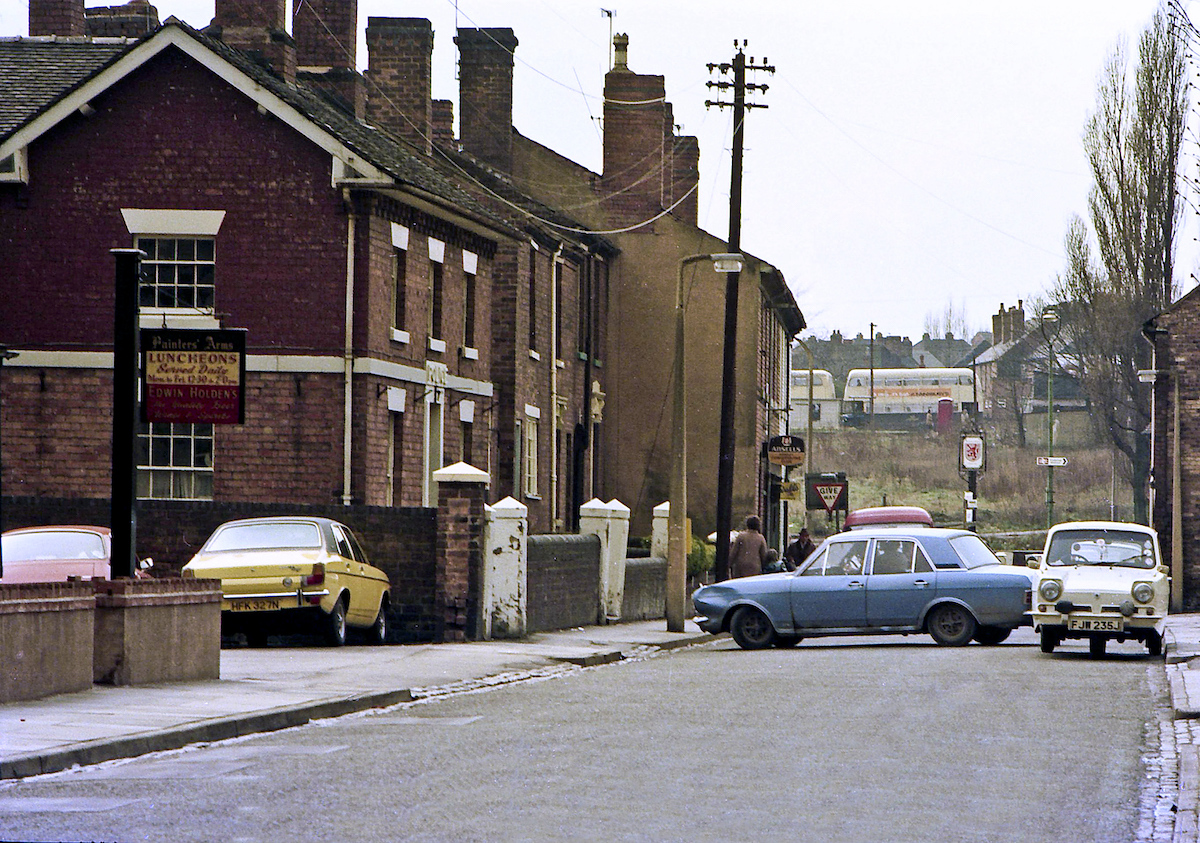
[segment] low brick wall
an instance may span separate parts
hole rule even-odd
[[[666,578],[666,559],[661,557],[650,557],[646,558],[627,558],[621,620],[630,621],[665,618]],[[685,609],[691,610],[690,603]]]
[[[0,703],[34,699],[52,695],[89,689],[92,685],[95,599],[91,583],[85,582],[0,585],[0,657],[4,658],[0,672]]]
[[[536,632],[597,624],[600,611],[600,540],[597,536],[561,535],[531,535],[528,540],[527,595],[527,632]]]
[[[137,685],[165,682],[219,679],[221,586],[217,579],[187,579],[175,577],[165,579],[94,581],[89,584],[95,589],[95,630],[92,680],[98,684]]]
[[[306,515],[330,517],[346,524],[357,534],[373,565],[387,572],[391,585],[390,641],[429,641],[440,633],[444,608],[435,602],[435,567],[437,528],[437,509],[420,507],[385,507],[267,503],[143,500],[138,503],[138,557],[153,557],[155,577],[176,575],[219,524],[232,519],[281,515]],[[110,505],[108,499],[17,497],[4,497],[0,529],[51,524],[92,524],[109,527]]]

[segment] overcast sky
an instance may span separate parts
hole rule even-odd
[[[813,332],[825,337],[833,329],[851,336],[870,329],[919,339],[930,316],[940,325],[947,307],[965,316],[970,330],[990,329],[990,316],[1001,307],[1044,294],[1064,265],[1062,243],[1071,214],[1085,215],[1089,178],[1081,138],[1103,66],[1120,38],[1135,56],[1137,39],[1157,8],[1156,0],[1006,0],[987,3],[958,0],[635,0],[360,0],[359,67],[367,62],[362,37],[368,15],[429,18],[435,31],[433,97],[457,101],[455,27],[512,27],[517,37],[513,119],[518,131],[599,172],[603,78],[610,61],[610,31],[629,34],[629,65],[634,72],[663,75],[681,133],[700,137],[700,225],[723,239],[727,231],[732,109],[706,109],[708,63],[732,60],[735,39],[748,39],[747,56],[776,68],[751,80],[770,86],[747,117],[742,246],[782,269]],[[213,17],[213,0],[158,0],[158,12],[203,28]],[[0,35],[26,35],[28,0],[0,0]],[[1193,287],[1195,225],[1189,219],[1178,274],[1185,292]]]

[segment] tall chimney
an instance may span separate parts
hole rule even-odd
[[[1001,303],[999,312],[992,315],[992,322],[993,344],[998,345],[1006,341],[1004,334],[1005,310],[1003,303]]]
[[[366,86],[356,67],[358,0],[304,0],[294,4],[293,27],[298,67],[307,74],[306,81],[333,92],[344,101],[358,119],[362,119],[366,112]]]
[[[366,74],[368,84],[367,117],[376,125],[412,143],[427,154],[431,153],[432,119],[431,79],[432,69],[433,29],[428,19],[369,17],[367,27],[368,67]]]
[[[215,13],[212,26],[220,29],[220,38],[225,43],[268,65],[288,81],[294,83],[296,68],[295,42],[286,31],[286,0],[215,0]]]
[[[605,206],[614,216],[614,221],[643,220],[659,212],[663,206],[665,176],[670,174],[669,154],[671,150],[666,139],[671,111],[665,100],[664,76],[635,74],[627,68],[627,35],[619,34],[614,39],[617,55],[615,66],[605,77],[605,85],[602,192],[606,195]]]
[[[460,137],[466,150],[503,173],[511,173],[513,166],[512,112],[514,51],[519,42],[511,28],[487,28],[483,29],[459,29],[455,42],[459,48],[460,104]]]
[[[84,36],[85,32],[84,0],[29,0],[29,35],[34,36]]]

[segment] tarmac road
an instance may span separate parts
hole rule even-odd
[[[1143,756],[1154,699],[1146,676],[1163,668],[1134,644],[1113,646],[1106,660],[1089,660],[1085,647],[1065,646],[1051,657],[1039,653],[1031,632],[1024,629],[1000,647],[941,648],[924,636],[804,641],[796,650],[740,651],[727,640],[604,667],[553,672],[543,679],[398,706],[263,735],[0,785],[0,837],[37,840],[115,839],[396,840],[677,840],[784,839],[804,841],[1132,841],[1144,827]]]

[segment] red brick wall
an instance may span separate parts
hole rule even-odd
[[[293,34],[296,44],[298,65],[305,66],[356,68],[357,26],[357,0],[305,0],[295,5],[293,16]]]
[[[74,36],[83,36],[85,32],[84,0],[29,0],[29,35],[34,36],[51,35]]]
[[[666,157],[671,148],[664,143],[664,125],[666,118],[664,77],[637,74],[614,69],[605,76],[604,136],[602,194],[606,196],[605,205],[617,220],[646,219],[662,209],[664,170],[671,172]]]

